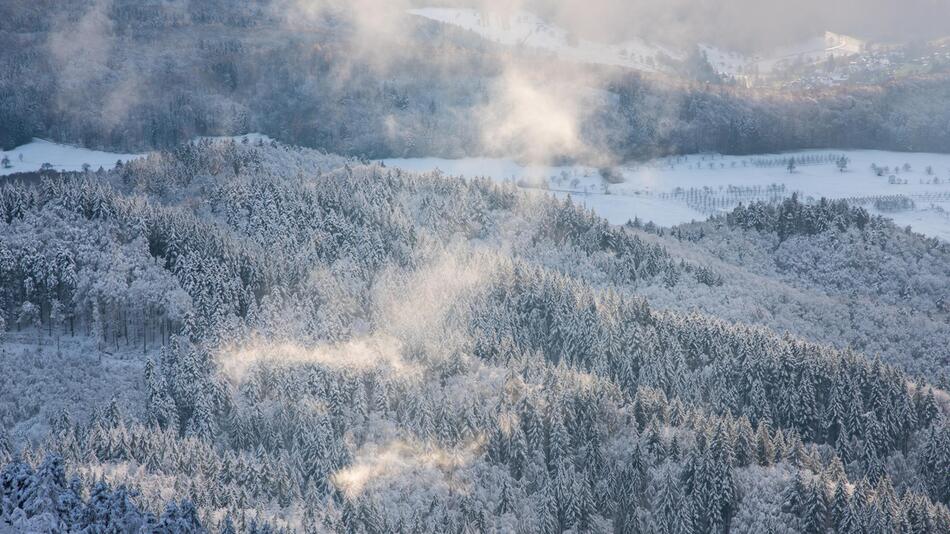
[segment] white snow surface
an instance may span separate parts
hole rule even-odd
[[[124,154],[93,150],[70,145],[57,143],[41,139],[35,139],[31,142],[7,151],[0,151],[0,161],[5,156],[9,159],[11,167],[6,169],[0,164],[0,177],[16,173],[39,171],[44,164],[49,163],[55,171],[82,171],[85,163],[94,171],[101,167],[111,170],[119,160],[124,162],[145,157],[147,154]],[[244,135],[221,137],[202,137],[195,140],[230,141],[253,143],[268,143],[273,140],[268,136],[258,133],[249,133]]]
[[[439,171],[446,175],[489,178],[501,182],[513,182],[530,189],[545,190],[561,198],[568,195],[615,224],[622,224],[637,217],[643,222],[651,221],[664,227],[705,219],[712,214],[731,210],[740,202],[786,198],[797,192],[803,200],[846,199],[871,211],[891,218],[901,226],[909,225],[916,232],[950,241],[950,154],[941,154],[858,151],[813,150],[785,154],[746,156],[696,155],[660,159],[620,168],[625,181],[619,184],[605,184],[596,169],[583,166],[542,166],[522,165],[511,160],[475,158],[454,160],[434,158],[399,159],[383,160],[387,166],[418,172]],[[908,197],[916,207],[908,211],[882,213],[875,208],[875,200],[897,196]],[[794,173],[788,173],[785,161],[793,157],[801,163],[808,158],[824,158],[824,162],[813,164],[799,163]],[[840,172],[833,160],[842,154],[850,159],[847,171]],[[870,169],[872,164],[890,169],[882,177]],[[926,173],[927,166],[932,167],[933,175]],[[909,171],[902,170],[905,164],[911,165]]]
[[[0,160],[5,156],[9,158],[11,167],[7,169],[0,165],[0,177],[15,173],[39,171],[43,164],[48,163],[57,171],[81,171],[84,164],[89,164],[92,170],[96,170],[100,167],[108,169],[113,168],[118,160],[125,162],[130,160],[144,157],[144,154],[120,154],[94,150],[38,139],[8,151],[0,151]]]
[[[518,10],[507,13],[461,8],[428,7],[408,10],[410,14],[469,30],[488,40],[502,45],[543,51],[569,61],[625,67],[650,72],[666,70],[654,60],[659,53],[675,58],[682,58],[681,54],[663,47],[640,40],[634,40],[613,44],[596,42],[575,38],[567,31],[540,18],[529,12]]]

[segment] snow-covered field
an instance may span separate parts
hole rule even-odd
[[[641,165],[621,167],[624,183],[606,185],[595,168],[579,166],[566,167],[524,166],[510,160],[478,159],[449,160],[433,158],[385,160],[386,165],[421,172],[438,170],[447,175],[478,176],[517,183],[523,187],[547,189],[560,198],[568,194],[614,223],[621,224],[634,218],[667,226],[703,219],[712,214],[733,209],[739,202],[781,199],[796,193],[803,199],[845,199],[892,218],[900,225],[909,225],[918,232],[950,241],[950,155],[872,151],[806,151],[779,155],[743,156],[697,155],[655,160]],[[913,202],[915,208],[895,212],[878,210],[876,202],[894,198],[905,197]],[[850,160],[846,172],[840,172],[834,160],[843,154]],[[798,166],[792,174],[787,171],[788,158],[795,158]],[[888,170],[880,176],[872,170],[872,164]]]
[[[9,161],[9,167],[0,166],[0,177],[16,173],[39,171],[45,163],[51,165],[52,169],[58,171],[83,171],[83,165],[88,164],[93,171],[101,167],[108,169],[114,167],[117,161],[127,161],[144,157],[146,154],[123,154],[100,151],[56,143],[35,138],[32,142],[7,151],[0,151],[0,162],[5,156]],[[273,139],[263,134],[249,133],[244,135],[229,137],[214,137],[200,138],[214,141],[233,140],[241,142],[257,143],[261,142],[268,143]]]
[[[0,176],[16,173],[38,171],[45,164],[50,164],[55,171],[82,171],[84,164],[88,164],[93,171],[101,167],[108,169],[114,167],[118,160],[126,161],[144,156],[140,154],[119,154],[99,151],[61,144],[35,138],[31,143],[26,144],[8,151],[0,151],[0,161],[5,156],[9,161],[9,168],[0,164]]]
[[[568,32],[528,12],[516,11],[509,13],[491,13],[483,10],[427,7],[409,10],[410,14],[452,25],[471,31],[490,41],[507,46],[528,48],[548,52],[562,59],[578,62],[619,66],[652,72],[664,70],[664,66],[656,61],[657,54],[662,54],[682,60],[681,54],[664,47],[637,40],[614,44],[594,42],[575,38]]]
[[[511,181],[527,188],[544,189],[561,198],[570,195],[613,223],[621,224],[635,218],[666,226],[704,219],[714,213],[730,210],[740,202],[781,199],[797,192],[804,199],[843,198],[892,218],[900,225],[908,225],[918,232],[950,241],[950,155],[872,151],[815,151],[774,155],[742,156],[696,155],[661,159],[621,168],[624,183],[606,185],[596,169],[583,166],[554,167],[521,165],[512,160],[477,158],[454,160],[427,158],[385,160],[386,165],[421,172],[439,170],[448,175],[488,177],[498,181]],[[39,170],[45,162],[57,170],[78,171],[87,163],[92,169],[114,166],[117,160],[126,161],[144,156],[96,151],[38,140],[3,153],[10,161],[11,168],[0,168],[0,175]],[[913,202],[913,209],[880,212],[876,201],[901,196]],[[269,142],[270,138],[259,133],[226,138],[242,142]],[[848,170],[840,173],[834,161],[840,154],[849,157]],[[798,163],[795,173],[788,173],[786,161],[793,156]],[[880,176],[872,170],[872,164],[887,170]]]

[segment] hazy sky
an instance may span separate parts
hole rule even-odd
[[[508,0],[415,0],[418,5],[447,4],[479,5],[502,9],[518,4],[589,38],[615,40],[633,36],[676,42],[705,41],[747,48],[758,48],[791,42],[829,30],[877,40],[909,40],[950,35],[950,0],[522,0],[515,2]]]

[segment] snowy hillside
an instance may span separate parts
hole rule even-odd
[[[498,534],[950,533],[950,42],[930,42],[950,19],[950,0],[765,0],[467,2],[443,0],[4,0],[0,10],[0,533],[334,534]]]
[[[778,69],[789,66],[798,62],[809,64],[821,63],[831,57],[838,58],[848,57],[860,54],[867,43],[853,37],[825,31],[824,36],[817,36],[811,39],[783,47],[766,54],[750,56],[705,45],[700,46],[713,68],[721,74],[734,77],[753,76],[766,76]]]
[[[494,12],[483,10],[428,7],[409,10],[410,14],[469,30],[488,40],[502,45],[548,52],[562,59],[585,63],[619,66],[649,72],[669,71],[668,67],[656,59],[661,56],[681,60],[687,56],[684,52],[636,39],[617,44],[600,43],[576,38],[569,32],[526,11]],[[722,75],[737,78],[763,76],[798,62],[809,64],[821,62],[830,57],[840,58],[860,54],[865,46],[864,42],[856,38],[831,32],[773,50],[767,53],[752,56],[703,44],[699,45],[714,69]]]
[[[411,173],[292,146],[248,143],[199,143],[98,174],[83,174],[45,184],[4,183],[0,196],[0,532],[533,532],[663,532],[669,524],[698,524],[694,532],[841,532],[848,521],[881,522],[880,533],[924,517],[921,532],[949,532],[950,433],[941,374],[950,368],[947,275],[950,245],[936,244],[842,203],[755,205],[726,217],[667,232],[613,225],[574,205],[481,180],[463,180]],[[649,190],[710,180],[709,162],[742,184],[741,159],[696,156],[623,170],[629,180],[616,190]],[[595,174],[572,168],[555,178],[505,162],[480,161],[471,169],[572,190],[597,185]],[[849,499],[852,490],[859,505],[815,524],[811,509],[787,505],[831,493]],[[657,212],[681,205],[703,213],[712,203],[695,194],[676,202],[656,194]],[[821,153],[799,154],[801,181],[819,180]],[[746,164],[765,169],[779,157],[747,158]]]
[[[509,160],[466,159],[452,160],[427,158],[386,160],[387,165],[415,171],[439,170],[448,175],[482,176],[501,181],[513,181],[524,187],[548,189],[559,196],[570,195],[613,223],[621,224],[635,218],[668,226],[704,219],[714,213],[731,210],[740,202],[782,199],[798,193],[804,200],[826,198],[845,199],[892,218],[900,225],[910,225],[915,231],[950,241],[950,155],[872,151],[806,151],[779,155],[742,156],[694,155],[656,160],[640,165],[622,167],[624,183],[605,185],[597,170],[589,167],[547,167],[523,166]],[[906,198],[913,202],[913,209],[906,205],[899,211],[892,210],[886,199]],[[843,154],[849,159],[844,173],[838,170],[836,159]],[[789,174],[786,163],[791,157],[796,159],[796,170]],[[881,169],[881,175],[871,169],[872,163]]]
[[[565,30],[549,23],[533,14],[523,11],[516,11],[510,15],[469,9],[437,8],[430,7],[410,10],[411,14],[462,28],[476,33],[484,38],[499,44],[549,52],[562,59],[578,62],[618,66],[651,72],[664,71],[663,65],[657,61],[657,56],[680,57],[678,53],[663,47],[636,40],[615,44],[600,43],[577,38]]]
[[[144,354],[157,359],[159,346],[143,351],[143,346],[129,346],[124,339],[118,347],[106,345],[100,351],[91,336],[69,332],[68,328],[59,327],[50,330],[31,328],[4,334],[0,346],[0,384],[7,395],[0,400],[0,421],[15,444],[41,443],[51,430],[51,425],[65,411],[73,416],[88,417],[97,409],[105,408],[114,397],[123,402],[141,402],[145,396],[141,380],[144,370]]]

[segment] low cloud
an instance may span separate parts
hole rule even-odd
[[[69,20],[65,14],[53,23],[53,29],[47,38],[47,45],[59,78],[60,96],[65,98],[80,97],[87,89],[88,84],[99,79],[108,72],[107,63],[112,53],[114,46],[113,23],[109,16],[112,0],[97,0],[76,20]]]

